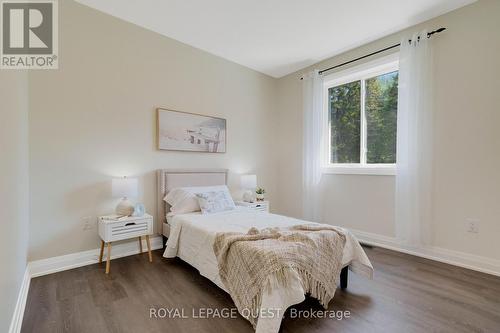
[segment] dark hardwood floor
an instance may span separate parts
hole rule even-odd
[[[198,315],[201,308],[235,308],[229,295],[198,274],[195,269],[178,259],[168,260],[161,257],[162,251],[154,251],[154,263],[149,263],[145,254],[112,260],[110,276],[104,275],[104,265],[97,264],[35,278],[31,282],[23,324],[21,332],[217,332],[253,332],[251,325],[239,315],[234,319],[193,319],[193,311]],[[350,317],[342,320],[327,318],[290,318],[291,312],[287,312],[281,332],[500,332],[500,278],[379,248],[366,248],[375,269],[374,280],[368,280],[353,273],[349,273],[349,286],[347,290],[338,289],[335,297],[330,303],[329,311],[350,310]],[[184,309],[184,315],[191,318],[150,319],[150,310],[152,308]],[[305,310],[320,311],[322,307],[313,299],[308,298],[305,302],[294,307],[294,311]]]

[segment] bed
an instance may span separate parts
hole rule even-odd
[[[168,258],[178,257],[195,268],[205,277],[227,292],[226,288],[219,275],[218,264],[213,248],[215,237],[218,232],[240,232],[245,233],[252,227],[259,229],[271,227],[287,227],[304,223],[304,221],[280,215],[256,211],[243,207],[238,207],[234,210],[205,215],[198,212],[174,215],[169,214],[170,206],[162,200],[170,190],[179,187],[227,185],[228,170],[224,169],[197,169],[193,170],[177,169],[163,169],[157,171],[158,187],[158,227],[167,241],[164,256]],[[285,310],[292,305],[300,303],[305,299],[304,290],[301,285],[300,277],[296,276],[287,288],[276,288],[262,293],[262,308],[281,309],[275,315],[259,318],[255,328],[257,333],[275,333],[279,331],[282,318]],[[372,265],[356,239],[348,230],[342,229],[346,236],[346,240],[342,256],[342,269],[340,279],[341,288],[347,288],[347,281],[348,269],[355,273],[371,278],[373,273]]]

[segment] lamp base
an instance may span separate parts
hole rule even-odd
[[[134,212],[134,206],[132,202],[126,198],[123,198],[118,204],[115,209],[115,211],[117,215],[126,216],[131,216]]]
[[[255,196],[253,191],[249,190],[248,190],[243,193],[243,201],[246,202],[252,203],[255,202]]]

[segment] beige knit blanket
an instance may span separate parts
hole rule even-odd
[[[270,283],[273,274],[280,286],[288,288],[291,275],[294,271],[299,274],[304,292],[319,300],[323,307],[327,308],[329,302],[334,296],[342,266],[342,258],[346,237],[342,231],[332,226],[316,224],[304,224],[283,229],[273,228],[258,230],[252,227],[247,234],[226,232],[217,234],[215,240],[213,248],[218,261],[219,274],[222,281],[228,290],[239,312],[255,327],[260,309],[262,293],[274,287]]]

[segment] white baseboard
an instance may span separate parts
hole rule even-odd
[[[66,255],[39,260],[30,262],[31,277],[36,277],[83,266],[98,263],[100,249],[95,249]],[[113,245],[111,253],[111,259],[114,259],[139,253],[139,248],[137,240],[129,242]],[[151,243],[151,247],[153,250],[162,248],[163,246],[161,236],[155,236],[150,238]],[[143,241],[143,249],[147,248],[144,239]],[[104,258],[106,255],[106,250],[105,252]]]
[[[500,276],[500,260],[490,258],[447,249],[443,248],[430,246],[420,247],[411,247],[403,245],[395,238],[356,230],[349,229],[358,239],[362,243],[388,249],[421,257],[461,267],[489,274],[497,276]]]
[[[31,279],[30,266],[28,263],[25,271],[14,311],[9,329],[9,333],[16,333],[20,332],[22,324],[25,308]]]

